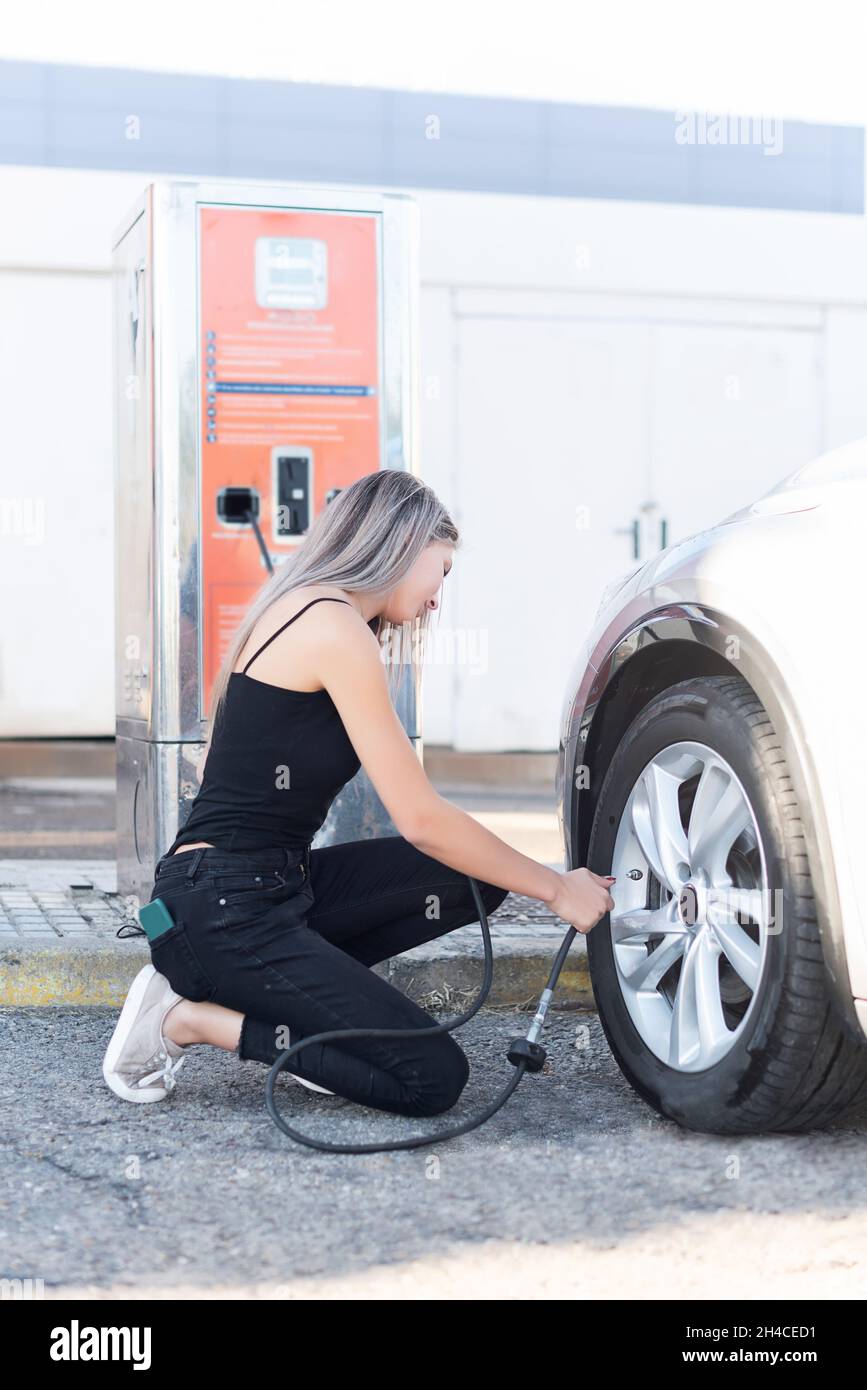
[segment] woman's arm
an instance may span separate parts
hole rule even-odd
[[[310,648],[317,674],[336,706],[355,751],[400,834],[428,854],[456,870],[512,891],[552,904],[563,877],[560,873],[517,851],[456,806],[441,797],[430,782],[392,704],[379,641],[356,614],[339,605],[328,605],[330,612],[322,615]]]
[[[423,852],[457,870],[522,895],[553,904],[561,879],[560,873],[516,850],[461,809],[441,796],[431,787],[434,799],[417,825],[413,843]]]

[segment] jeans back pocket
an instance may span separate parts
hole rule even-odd
[[[158,896],[162,898],[175,921],[174,925],[155,939],[149,942],[152,962],[156,970],[166,978],[174,991],[192,1002],[202,1002],[212,999],[216,992],[217,986],[203,968],[191,940],[186,922],[177,915],[176,908],[183,904],[183,894],[169,896],[160,892],[158,884],[154,889],[151,900]]]
[[[222,872],[215,872],[210,881],[221,906],[233,906],[260,901],[264,904],[289,898],[304,886],[304,874],[301,865],[279,870],[257,870]]]
[[[202,1002],[212,999],[217,989],[203,970],[190,944],[185,925],[179,924],[151,943],[151,958],[156,970],[168,980],[173,990],[190,1002]]]
[[[223,928],[242,927],[263,917],[274,909],[301,899],[303,881],[300,868],[294,867],[284,871],[252,871],[246,874],[233,873],[215,875],[211,883],[211,889],[216,912]]]

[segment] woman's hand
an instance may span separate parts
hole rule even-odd
[[[610,876],[600,876],[583,867],[575,870],[562,873],[556,894],[549,906],[564,921],[572,925],[582,934],[587,934],[601,918],[615,906],[608,888],[616,880]]]

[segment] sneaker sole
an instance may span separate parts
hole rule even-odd
[[[144,994],[150,981],[157,972],[152,963],[143,968],[135,978],[125,1001],[104,1058],[102,1068],[104,1079],[111,1090],[121,1098],[136,1103],[152,1103],[166,1099],[169,1093],[164,1087],[152,1087],[132,1091],[114,1070],[140,1006]]]
[[[320,1092],[324,1094],[333,1096],[336,1094],[329,1090],[297,1075],[291,1074],[294,1081],[303,1086],[316,1092]]]

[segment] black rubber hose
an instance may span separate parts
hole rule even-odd
[[[407,1037],[450,1032],[467,1022],[481,1007],[490,992],[493,974],[493,958],[489,927],[484,905],[476,881],[467,875],[475,902],[483,935],[485,958],[484,978],[478,997],[467,1012],[449,1021],[426,1028],[389,1029],[363,1028],[322,1032],[302,1039],[281,1053],[272,1065],[266,1083],[266,1105],[276,1126],[297,1142],[325,1152],[361,1154],[415,1148],[452,1138],[477,1128],[501,1108],[515,1090],[526,1070],[523,1060],[517,1063],[508,1084],[494,1101],[479,1115],[452,1127],[429,1134],[381,1144],[376,1143],[360,1145],[334,1144],[312,1138],[289,1126],[278,1113],[274,1098],[274,1086],[277,1076],[292,1055],[311,1043],[362,1037]],[[560,948],[564,958],[569,945]]]

